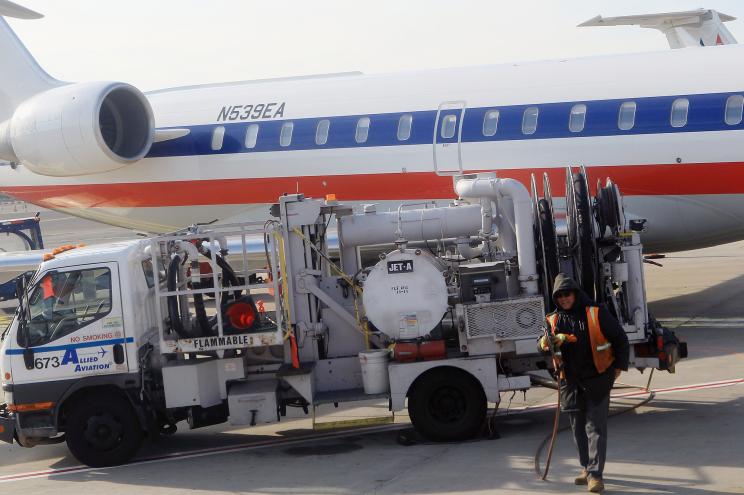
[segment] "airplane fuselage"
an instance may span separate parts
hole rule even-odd
[[[649,219],[644,241],[647,251],[670,251],[690,249],[744,238],[744,132],[741,104],[744,100],[744,71],[738,61],[744,53],[744,47],[732,45],[616,56],[375,75],[350,74],[186,87],[147,93],[158,129],[172,128],[189,130],[183,137],[155,143],[145,159],[110,172],[69,177],[41,176],[22,166],[0,168],[1,191],[32,203],[103,222],[158,233],[198,222],[228,219],[238,214],[266,218],[266,206],[284,192],[301,192],[313,197],[334,193],[340,200],[366,202],[454,199],[451,173],[491,171],[529,183],[530,174],[547,172],[555,188],[564,183],[565,167],[585,165],[592,183],[610,177],[620,185],[628,217]]]

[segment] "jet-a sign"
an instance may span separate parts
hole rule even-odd
[[[413,260],[403,260],[399,261],[387,261],[387,270],[389,274],[404,273],[408,273],[413,272]]]

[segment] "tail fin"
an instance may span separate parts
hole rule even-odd
[[[579,25],[580,27],[599,26],[638,25],[643,28],[657,29],[666,35],[671,48],[678,48],[730,44],[737,44],[736,40],[723,23],[737,19],[735,17],[724,14],[711,9],[700,9],[691,11],[612,17],[597,16]]]
[[[43,16],[33,11],[6,0],[0,0],[0,124],[10,118],[18,105],[31,96],[61,84],[61,83],[50,76],[43,70],[14,33],[2,16],[14,17],[24,19],[36,19]]]

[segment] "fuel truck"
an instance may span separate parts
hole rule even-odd
[[[674,371],[677,361],[686,356],[686,346],[647,312],[641,233],[645,220],[625,217],[619,188],[609,179],[591,188],[584,170],[566,170],[565,201],[557,215],[547,178],[532,178],[531,190],[518,181],[485,174],[452,177],[456,199],[449,206],[403,205],[393,211],[380,211],[372,204],[359,211],[331,197],[316,199],[288,193],[270,207],[271,219],[265,223],[195,226],[172,234],[52,252],[33,274],[17,283],[19,305],[12,322],[3,333],[0,351],[0,440],[28,447],[66,441],[71,453],[85,465],[104,466],[125,463],[137,453],[145,437],[172,434],[182,421],[192,429],[214,424],[257,425],[282,421],[291,406],[307,411],[319,405],[371,400],[387,401],[391,411],[408,410],[412,424],[421,435],[435,441],[463,440],[479,434],[490,406],[498,408],[502,392],[530,389],[530,372],[553,369],[550,359],[538,351],[536,342],[545,327],[545,313],[552,310],[551,285],[557,272],[570,273],[595,300],[606,305],[621,323],[631,344],[631,366]],[[255,239],[262,240],[256,258]]]

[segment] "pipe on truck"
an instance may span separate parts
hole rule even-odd
[[[532,201],[529,193],[522,183],[513,179],[501,179],[493,177],[476,177],[474,178],[464,178],[457,181],[455,188],[458,195],[463,198],[488,198],[498,203],[499,199],[503,197],[510,199],[513,204],[514,220],[518,259],[520,287],[527,294],[537,294],[538,290],[533,219]]]

